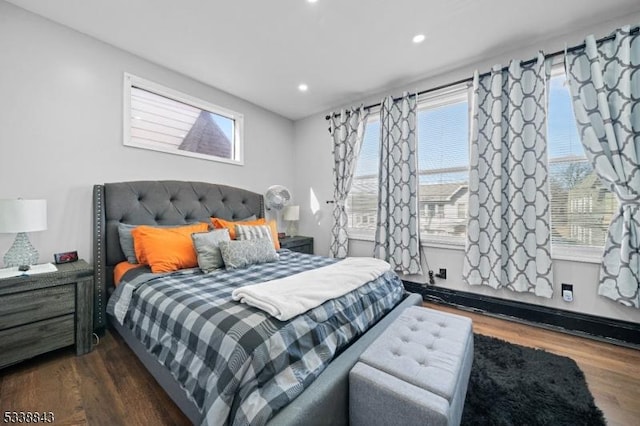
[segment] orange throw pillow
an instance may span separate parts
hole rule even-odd
[[[219,229],[228,228],[230,237],[234,241],[236,238],[235,225],[255,226],[266,225],[270,226],[272,240],[274,244],[275,249],[279,251],[280,247],[278,237],[278,233],[276,223],[274,220],[267,221],[266,219],[262,218],[251,221],[240,221],[236,222],[232,221],[228,221],[218,218],[213,217],[211,220],[214,228]]]
[[[136,256],[140,263],[149,265],[153,273],[168,272],[197,266],[197,257],[191,237],[192,233],[205,232],[209,229],[207,222],[198,224],[172,228],[159,228],[148,226],[139,226],[131,231],[133,237]]]

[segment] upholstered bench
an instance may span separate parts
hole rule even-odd
[[[351,425],[459,425],[461,418],[473,357],[473,337],[471,320],[464,317],[415,306],[406,309],[361,355],[358,362],[349,374],[350,416]]]

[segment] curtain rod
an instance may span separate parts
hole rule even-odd
[[[418,96],[460,84],[473,81],[473,76],[453,82],[427,89],[417,92],[414,96]],[[575,46],[544,55],[545,59],[551,58],[563,54],[581,49],[585,47],[587,43],[583,43]],[[596,43],[599,44],[615,39],[615,33],[596,40]],[[381,101],[377,103],[364,106],[364,109],[369,109],[377,107],[381,105]],[[630,35],[633,35],[639,32],[640,26],[630,29]],[[531,59],[526,61],[522,61],[520,65],[527,65],[535,62],[537,59]],[[480,74],[480,77],[484,77],[490,75],[492,71],[490,71]],[[330,121],[332,115],[326,115],[325,119]],[[508,70],[508,67],[502,67],[503,71]],[[333,116],[336,117],[340,115],[336,112]],[[394,101],[400,100],[402,98],[394,98]]]

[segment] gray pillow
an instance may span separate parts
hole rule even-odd
[[[194,243],[195,250],[197,254],[198,265],[203,272],[207,273],[224,266],[224,263],[220,249],[219,244],[224,241],[230,241],[229,230],[225,228],[202,233],[194,233],[191,235]]]
[[[273,243],[270,239],[265,238],[261,239],[221,241],[219,246],[226,269],[235,269],[257,264],[278,261],[280,257],[275,250]]]
[[[133,264],[137,264],[139,263],[136,257],[135,253],[133,237],[130,231],[140,225],[131,225],[123,223],[118,223],[118,229],[119,237],[121,248],[128,262]]]
[[[134,225],[123,223],[118,223],[118,229],[119,239],[122,251],[127,259],[129,263],[135,264],[139,263],[135,253],[134,242],[131,232],[132,230],[141,225]],[[199,222],[189,222],[185,224],[171,225],[145,225],[148,226],[152,226],[156,228],[169,228],[185,226]]]

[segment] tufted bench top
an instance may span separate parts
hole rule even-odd
[[[469,318],[452,315],[433,310],[415,306],[406,309],[385,332],[382,337],[374,342],[360,357],[360,361],[411,384],[430,391],[448,400],[452,398],[463,359],[462,355],[465,351],[472,328],[472,323]]]
[[[414,425],[455,426],[460,424],[473,358],[473,340],[472,323],[469,318],[417,306],[412,306],[404,310],[394,321],[361,355],[358,362],[352,369],[349,376],[350,396],[350,425],[355,426],[385,426],[391,424]]]

